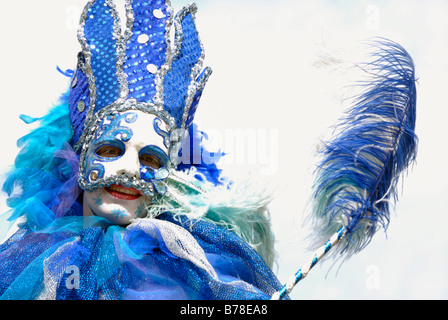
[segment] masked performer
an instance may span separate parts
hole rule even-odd
[[[274,260],[273,239],[267,207],[271,197],[249,184],[240,185],[225,178],[214,163],[220,156],[203,149],[202,134],[193,123],[198,103],[212,70],[202,67],[204,55],[195,25],[195,5],[187,6],[174,17],[168,1],[126,1],[126,30],[122,32],[117,11],[111,0],[91,0],[83,10],[78,36],[82,47],[75,72],[67,72],[71,77],[70,89],[47,115],[40,119],[21,117],[27,122],[40,121],[40,126],[18,142],[21,150],[4,184],[11,210],[1,218],[19,228],[0,247],[0,298],[5,299],[252,299],[287,298],[293,287],[307,275],[311,268],[331,250],[345,259],[365,248],[378,229],[387,227],[389,220],[389,203],[395,201],[398,178],[415,158],[417,146],[415,127],[416,94],[414,64],[409,54],[399,45],[384,39],[376,43],[372,62],[359,67],[369,70],[373,80],[361,84],[365,89],[338,124],[335,137],[324,145],[316,174],[313,198],[313,241],[318,249],[310,261],[282,287],[271,270]]]
[[[40,125],[17,143],[21,149],[2,189],[9,194],[8,204],[12,209],[2,218],[19,227],[0,247],[0,298],[5,299],[267,299],[281,287],[271,269],[273,261],[273,240],[267,208],[269,196],[224,179],[214,163],[217,157],[202,148],[202,135],[193,123],[198,103],[211,70],[203,67],[204,52],[195,26],[196,5],[189,5],[174,16],[169,1],[126,1],[126,30],[122,31],[116,7],[111,0],[91,0],[82,13],[78,35],[82,50],[79,54],[76,70],[68,73],[71,77],[70,89],[46,116],[39,119],[21,116],[28,123],[39,121]],[[192,161],[198,154],[202,155],[201,161]]]

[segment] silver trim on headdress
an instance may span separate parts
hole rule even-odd
[[[166,47],[165,62],[155,73],[155,93],[153,102],[140,102],[133,98],[128,98],[129,90],[127,77],[124,68],[127,58],[126,54],[127,46],[130,42],[133,35],[135,16],[133,0],[125,0],[126,28],[122,34],[120,18],[113,0],[102,0],[107,7],[113,19],[113,38],[117,41],[116,50],[116,74],[120,88],[118,97],[115,102],[102,108],[95,113],[98,92],[94,72],[92,68],[92,52],[85,35],[86,20],[92,17],[89,12],[92,7],[98,0],[90,0],[82,12],[78,34],[78,39],[81,45],[84,63],[79,66],[86,76],[89,84],[90,100],[84,123],[84,127],[79,139],[74,146],[75,151],[80,153],[79,184],[84,190],[92,190],[115,183],[121,183],[127,186],[139,188],[151,193],[151,186],[144,186],[137,178],[131,179],[117,176],[112,178],[93,181],[84,174],[86,153],[95,132],[104,118],[117,113],[133,110],[138,110],[154,115],[163,121],[169,138],[164,141],[169,151],[167,169],[174,169],[177,165],[178,155],[185,132],[190,109],[197,93],[201,93],[211,73],[211,69],[207,66],[203,71],[204,51],[199,38],[201,54],[190,73],[190,79],[182,115],[180,122],[180,126],[176,125],[176,120],[164,107],[165,89],[164,82],[165,78],[172,68],[173,62],[181,52],[184,36],[182,26],[183,19],[190,13],[195,27],[195,14],[197,10],[196,4],[191,4],[185,7],[174,17],[170,1],[164,1],[168,17],[165,23],[165,41]],[[171,35],[173,24],[175,33],[173,45],[171,41]]]

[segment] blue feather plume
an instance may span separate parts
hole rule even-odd
[[[378,230],[382,228],[386,231],[390,220],[390,205],[397,200],[397,183],[399,178],[409,165],[415,161],[417,149],[417,138],[415,133],[416,107],[416,85],[414,62],[405,49],[390,40],[382,39],[373,41],[370,45],[376,50],[372,55],[372,62],[359,66],[369,73],[369,81],[360,82],[363,90],[361,94],[355,97],[354,102],[336,126],[334,137],[324,145],[321,151],[321,159],[316,171],[312,203],[313,209],[313,245],[320,246],[341,228],[345,227],[345,237],[339,244],[340,252],[347,258],[365,248]]]

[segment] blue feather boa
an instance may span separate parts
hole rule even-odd
[[[63,94],[56,105],[43,118],[33,118],[21,115],[21,119],[28,123],[39,121],[41,125],[17,141],[17,146],[22,149],[17,156],[13,167],[8,174],[2,190],[8,194],[7,204],[11,209],[9,220],[12,222],[24,216],[32,229],[40,229],[57,217],[71,215],[82,215],[81,206],[77,200],[80,192],[76,179],[77,171],[77,156],[65,157],[64,153],[70,152],[71,148],[69,142],[73,135],[69,119],[68,94]]]

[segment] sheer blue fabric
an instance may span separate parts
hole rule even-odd
[[[57,219],[41,231],[33,231],[26,225],[0,247],[0,299],[80,299],[84,300],[99,299],[126,299],[130,300],[149,299],[258,299],[269,299],[272,294],[281,287],[275,276],[259,255],[248,245],[233,233],[206,221],[193,221],[183,217],[174,219],[170,213],[164,213],[158,219],[158,225],[167,225],[184,228],[203,250],[205,265],[195,261],[196,255],[190,258],[180,257],[159,227],[152,235],[140,226],[155,220],[149,219],[142,219],[140,224],[125,228],[108,224],[106,220],[95,217],[66,217]]]

